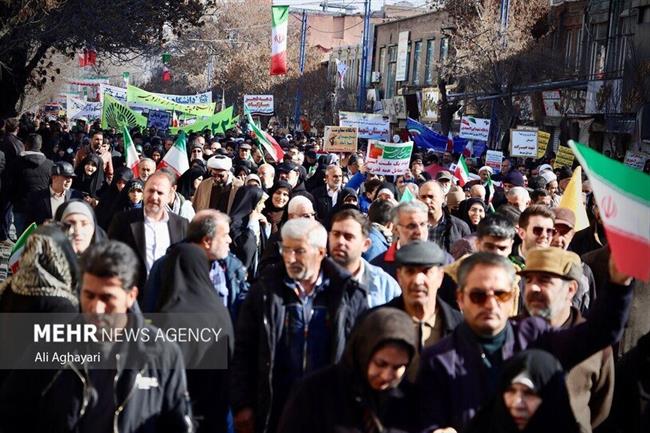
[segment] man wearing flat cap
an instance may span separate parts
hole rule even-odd
[[[243,181],[235,177],[232,172],[232,159],[223,155],[216,155],[207,160],[207,167],[211,176],[200,183],[192,200],[195,211],[197,212],[204,209],[215,209],[227,214],[230,212],[237,190],[243,185]]]
[[[409,243],[398,250],[396,254],[396,275],[402,294],[386,304],[386,306],[400,309],[406,312],[413,320],[418,336],[418,352],[407,372],[407,377],[413,382],[416,376],[419,363],[419,354],[422,349],[433,345],[445,336],[451,333],[456,326],[462,322],[462,315],[441,299],[437,295],[444,273],[442,266],[445,262],[445,253],[434,242],[417,240]]]
[[[545,319],[553,328],[562,329],[570,328],[586,321],[578,309],[572,306],[572,301],[578,289],[578,282],[583,276],[581,259],[574,253],[558,248],[550,247],[531,251],[527,259],[526,269],[518,272],[525,280],[525,306],[529,315]],[[608,416],[612,402],[614,387],[614,365],[611,347],[608,346],[583,361],[571,369],[566,379],[572,408],[583,432],[590,432],[604,421]]]

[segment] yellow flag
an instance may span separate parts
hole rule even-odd
[[[580,166],[578,166],[573,173],[572,177],[565,190],[560,201],[559,207],[569,209],[573,211],[576,217],[575,232],[586,228],[589,226],[589,222],[582,196],[582,170]]]

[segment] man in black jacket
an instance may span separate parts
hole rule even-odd
[[[338,202],[342,187],[342,171],[340,167],[336,165],[331,165],[327,167],[325,174],[325,185],[315,189],[313,192],[315,203],[315,208],[318,220],[322,222],[329,220],[330,213],[333,208]]]
[[[24,145],[17,136],[19,126],[19,122],[17,118],[11,118],[4,121],[4,136],[2,142],[0,142],[0,149],[4,154],[6,167],[2,174],[2,190],[0,190],[0,242],[9,239],[9,232],[11,224],[12,210],[12,206],[9,193],[11,190],[12,185],[9,167],[12,167],[15,161],[24,150]]]
[[[239,312],[234,358],[231,367],[231,397],[236,429],[239,433],[250,432],[276,432],[277,424],[292,385],[307,374],[337,362],[342,355],[347,339],[358,316],[367,309],[367,293],[349,274],[326,257],[327,231],[316,221],[299,218],[287,221],[281,230],[283,266],[273,267],[264,272],[245,300]]]
[[[442,249],[449,252],[452,244],[458,240],[470,234],[469,226],[463,221],[452,215],[444,209],[445,197],[442,188],[437,181],[427,181],[420,186],[418,199],[428,206],[429,240],[435,243]]]
[[[165,254],[168,247],[184,239],[188,223],[186,219],[166,210],[165,205],[169,200],[172,190],[171,174],[164,171],[158,171],[148,177],[145,185],[143,207],[122,212],[115,215],[108,230],[108,237],[128,244],[136,252],[138,260],[133,264],[139,267],[139,287],[144,288],[147,276],[154,262]],[[139,297],[139,302],[143,301],[144,290]]]
[[[68,431],[102,433],[117,431],[124,433],[193,432],[192,416],[181,350],[175,343],[151,339],[124,344],[110,343],[100,345],[102,368],[83,368],[71,363],[57,371],[47,370],[12,373],[3,385],[1,394],[3,403],[0,407],[1,431],[6,432],[45,431]],[[127,328],[156,336],[157,328],[145,324],[136,302],[137,292],[137,270],[132,264],[136,259],[132,250],[123,243],[111,241],[90,246],[82,258],[83,277],[80,302],[82,312],[89,315],[107,315],[100,326],[110,326],[114,329]]]
[[[28,217],[28,210],[33,204],[27,201],[28,195],[33,192],[45,189],[49,186],[52,169],[55,164],[50,160],[41,152],[42,144],[42,137],[37,134],[30,134],[25,143],[25,149],[16,160],[14,165],[9,168],[12,172],[13,186],[11,189],[11,199],[13,204],[14,222],[18,236],[26,227],[26,221]]]

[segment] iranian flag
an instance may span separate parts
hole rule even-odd
[[[270,75],[282,75],[287,73],[287,36],[288,26],[289,6],[272,6],[272,57],[271,62]]]
[[[458,178],[458,183],[461,187],[465,185],[470,179],[469,175],[469,171],[465,162],[464,155],[461,155],[454,171],[454,177]]]
[[[11,250],[8,262],[8,266],[14,276],[19,268],[20,260],[27,240],[31,234],[35,231],[37,227],[36,223],[32,223],[27,228],[20,236]]]
[[[248,125],[254,134],[259,144],[263,146],[267,153],[277,162],[281,162],[284,156],[284,152],[280,146],[271,135],[261,130],[255,123],[247,106],[245,106],[244,110],[248,121]]]
[[[127,126],[123,124],[123,128],[124,150],[124,157],[126,162],[126,166],[131,169],[135,177],[139,177],[138,168],[139,158],[132,139]]]
[[[183,173],[189,169],[189,163],[186,146],[187,142],[187,138],[185,132],[181,130],[173,146],[169,150],[159,164],[158,169],[167,167],[173,169],[177,176],[180,177]]]
[[[644,281],[650,281],[650,189],[650,176],[609,158],[580,143],[569,141],[570,147],[588,175],[605,229],[612,256],[619,271]]]

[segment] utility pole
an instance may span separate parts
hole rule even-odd
[[[307,19],[307,12],[303,8],[302,15],[301,36],[299,65],[300,75],[298,83],[298,88],[296,94],[295,108],[294,119],[294,131],[298,129],[298,127],[300,120],[301,108],[302,92],[303,76],[305,60],[306,50]]]
[[[360,80],[357,101],[357,111],[361,112],[365,112],[366,98],[366,86],[368,62],[369,40],[369,23],[371,11],[371,0],[365,0],[364,7],[364,18],[362,42],[362,54],[361,63]]]

